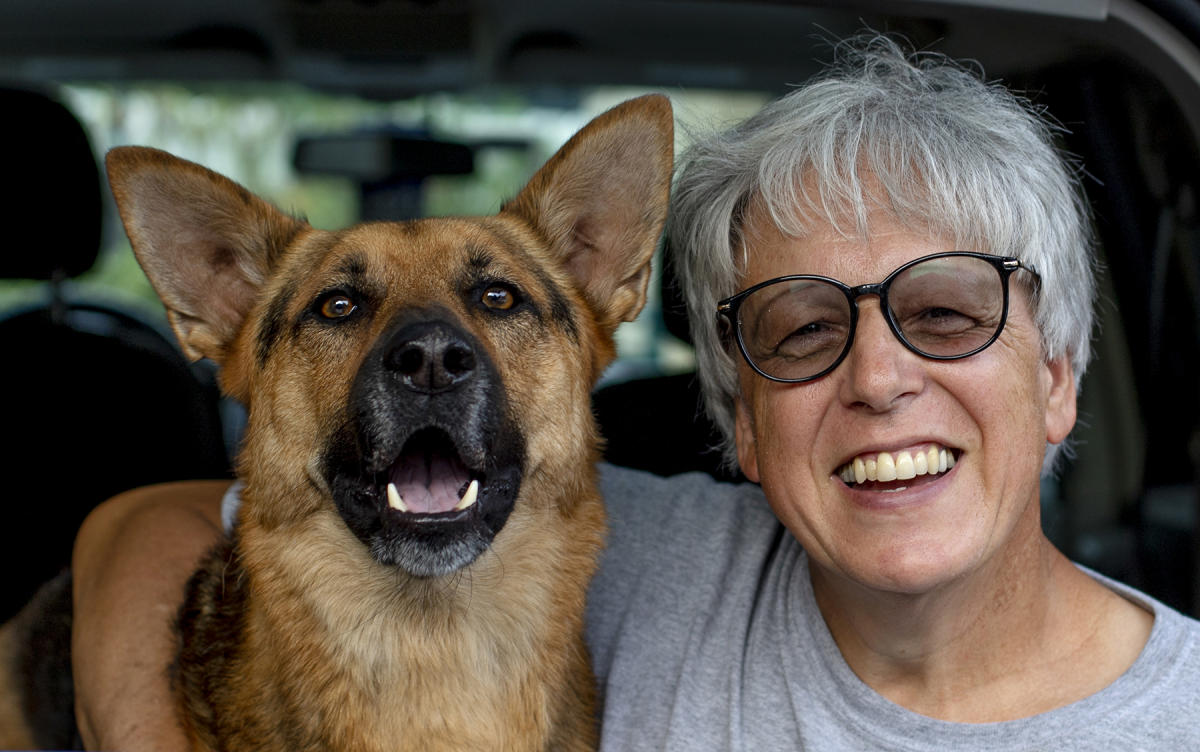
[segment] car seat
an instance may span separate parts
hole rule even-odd
[[[68,282],[91,268],[99,253],[104,207],[101,177],[84,128],[62,104],[40,91],[0,87],[0,145],[6,152],[3,252],[0,256],[0,279],[36,280],[37,300],[0,310],[0,398],[6,427],[0,434],[0,456],[4,467],[7,544],[0,549],[0,566],[7,573],[0,588],[0,620],[10,617],[42,583],[68,564],[77,526],[95,505],[112,495],[136,486],[177,479],[227,476],[230,464],[221,428],[218,393],[211,370],[189,364],[159,324],[138,311],[80,295]]]
[[[605,443],[604,460],[614,464],[648,471],[663,476],[686,472],[706,472],[721,480],[744,480],[738,469],[724,466],[719,448],[721,441],[720,432],[704,411],[697,374],[693,371],[681,373],[646,377],[602,386],[593,395],[593,407]],[[668,333],[686,343],[691,344],[685,304],[672,264],[672,255],[664,248],[659,287],[663,323]]]

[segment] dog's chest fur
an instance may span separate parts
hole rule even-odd
[[[396,582],[407,576],[389,572],[362,577],[374,564],[338,538],[349,535],[336,517],[316,515],[296,530],[274,532],[246,529],[236,544],[246,557],[269,562],[250,577],[230,548],[216,553],[193,581],[192,602],[228,603],[228,613],[183,614],[180,684],[190,716],[205,719],[218,734],[207,741],[218,749],[218,738],[230,748],[253,747],[273,738],[288,749],[420,750],[523,749],[531,739],[557,739],[545,749],[582,749],[593,734],[589,718],[579,727],[577,708],[592,695],[584,645],[576,641],[583,591],[568,592],[536,564],[549,560],[561,561],[579,574],[591,574],[602,515],[598,498],[579,506],[580,519],[559,522],[591,544],[569,551],[537,550],[537,540],[524,545],[520,556],[488,555],[464,577],[441,582]],[[224,640],[238,645],[236,650],[219,650],[227,660],[189,655],[187,645],[220,646]],[[226,725],[216,707],[228,705],[255,710]],[[515,536],[543,529],[551,520],[532,520],[509,532]],[[562,548],[560,536],[540,536],[542,548]],[[250,588],[259,596],[251,603],[243,600]],[[209,737],[208,729],[196,728],[199,738]]]

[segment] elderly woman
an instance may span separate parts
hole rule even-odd
[[[1200,748],[1200,625],[1144,595],[1074,566],[1044,538],[1039,519],[1039,481],[1073,427],[1077,385],[1088,361],[1094,287],[1087,214],[1071,171],[1053,148],[1048,127],[1013,95],[938,57],[908,58],[888,39],[871,38],[843,46],[837,65],[744,123],[694,146],[675,188],[672,246],[679,252],[709,410],[728,437],[727,453],[757,485],[723,486],[697,475],[665,480],[608,467],[603,473],[611,520],[609,547],[590,596],[587,629],[604,697],[603,742],[606,749],[1013,749]],[[170,652],[164,618],[192,561],[215,533],[217,486],[196,485],[138,492],[103,508],[88,521],[77,550],[79,716],[89,740],[124,749],[161,749],[177,743],[160,670]],[[129,667],[110,641],[151,645],[147,666]]]
[[[708,409],[728,438],[727,453],[760,488],[722,489],[690,479],[606,489],[614,530],[589,617],[598,669],[606,679],[605,741],[612,749],[663,748],[785,748],[800,739],[819,749],[1017,749],[1200,748],[1200,626],[1143,595],[1074,566],[1044,536],[1040,523],[1039,478],[1052,467],[1075,421],[1076,390],[1088,361],[1095,288],[1087,212],[1072,172],[1053,148],[1049,129],[1024,102],[938,56],[908,58],[887,38],[844,44],[836,66],[739,126],[694,145],[676,182],[672,223]]]

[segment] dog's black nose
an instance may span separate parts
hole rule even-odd
[[[451,326],[436,320],[410,324],[398,331],[384,357],[384,365],[398,375],[406,385],[417,391],[432,393],[446,390],[469,378],[476,371],[476,355],[473,346]]]

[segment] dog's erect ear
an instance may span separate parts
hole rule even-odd
[[[673,119],[670,101],[662,95],[647,95],[624,103],[595,118],[560,149],[504,209],[521,216],[541,232],[562,259],[602,321],[609,328],[636,317],[645,302],[651,259],[666,220],[673,160]]]
[[[221,363],[279,253],[307,224],[284,214],[230,180],[203,167],[158,150],[142,147],[118,147],[107,153],[106,166],[117,206],[137,259],[165,305],[171,325],[186,355],[194,360],[204,356]]]

